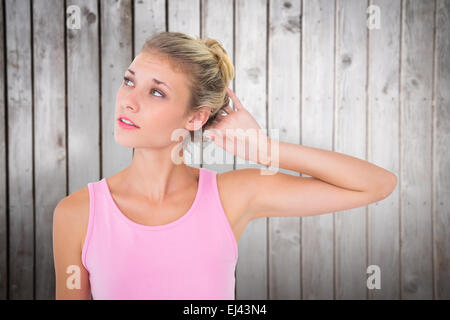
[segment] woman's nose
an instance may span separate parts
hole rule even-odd
[[[122,102],[122,106],[127,109],[135,111],[137,111],[139,107],[139,102],[138,104],[139,98],[138,100],[137,94],[133,93],[128,93],[127,95],[123,97]]]

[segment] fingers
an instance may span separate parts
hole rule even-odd
[[[233,102],[234,107],[235,105],[236,111],[238,111],[243,108],[242,104],[241,103],[237,97],[231,89],[227,87],[227,93],[229,97],[230,97]]]
[[[221,119],[226,116],[235,112],[229,105],[224,107],[218,112],[218,113],[216,117],[217,118]]]
[[[223,110],[224,110],[229,114],[233,113],[234,112],[235,112],[229,105],[223,108]]]

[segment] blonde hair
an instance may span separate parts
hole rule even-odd
[[[234,67],[226,51],[218,40],[207,38],[192,37],[180,32],[160,32],[148,38],[142,46],[141,51],[154,53],[164,56],[172,67],[176,70],[184,72],[188,79],[188,84],[190,91],[190,98],[188,104],[187,113],[194,111],[203,106],[209,106],[212,110],[209,118],[202,128],[206,129],[216,121],[217,114],[225,107],[229,105],[230,100],[225,90],[235,75]],[[194,136],[194,132],[190,131],[191,141]]]

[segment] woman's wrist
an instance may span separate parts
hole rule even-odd
[[[272,151],[271,153],[272,147],[272,140],[267,136],[263,136],[263,138],[262,139],[258,141],[258,159],[257,163],[270,167],[272,162]]]

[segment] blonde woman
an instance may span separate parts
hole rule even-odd
[[[57,299],[91,299],[124,299],[234,299],[235,269],[238,257],[238,240],[251,219],[274,216],[283,217],[319,215],[367,205],[386,198],[395,188],[397,179],[393,173],[365,161],[339,153],[277,141],[260,135],[257,142],[239,134],[237,129],[260,131],[260,127],[228,86],[234,75],[234,69],[226,52],[217,40],[193,38],[181,33],[161,32],[148,39],[125,73],[116,97],[114,137],[118,144],[135,149],[133,159],[128,167],[110,177],[94,182],[62,199],[54,210],[53,239]],[[210,128],[209,135],[215,144],[240,158],[306,174],[312,177],[299,177],[282,173],[262,174],[260,170],[251,168],[220,173],[204,168],[194,168],[176,160],[177,146],[193,138],[193,133]],[[78,279],[68,279],[67,269],[78,271],[73,273]],[[180,140],[172,137],[176,131],[185,133]],[[275,144],[278,150],[276,158],[269,152]],[[246,151],[235,147],[240,143],[247,143]],[[230,97],[236,109],[230,108]],[[261,149],[261,144],[271,147]]]

